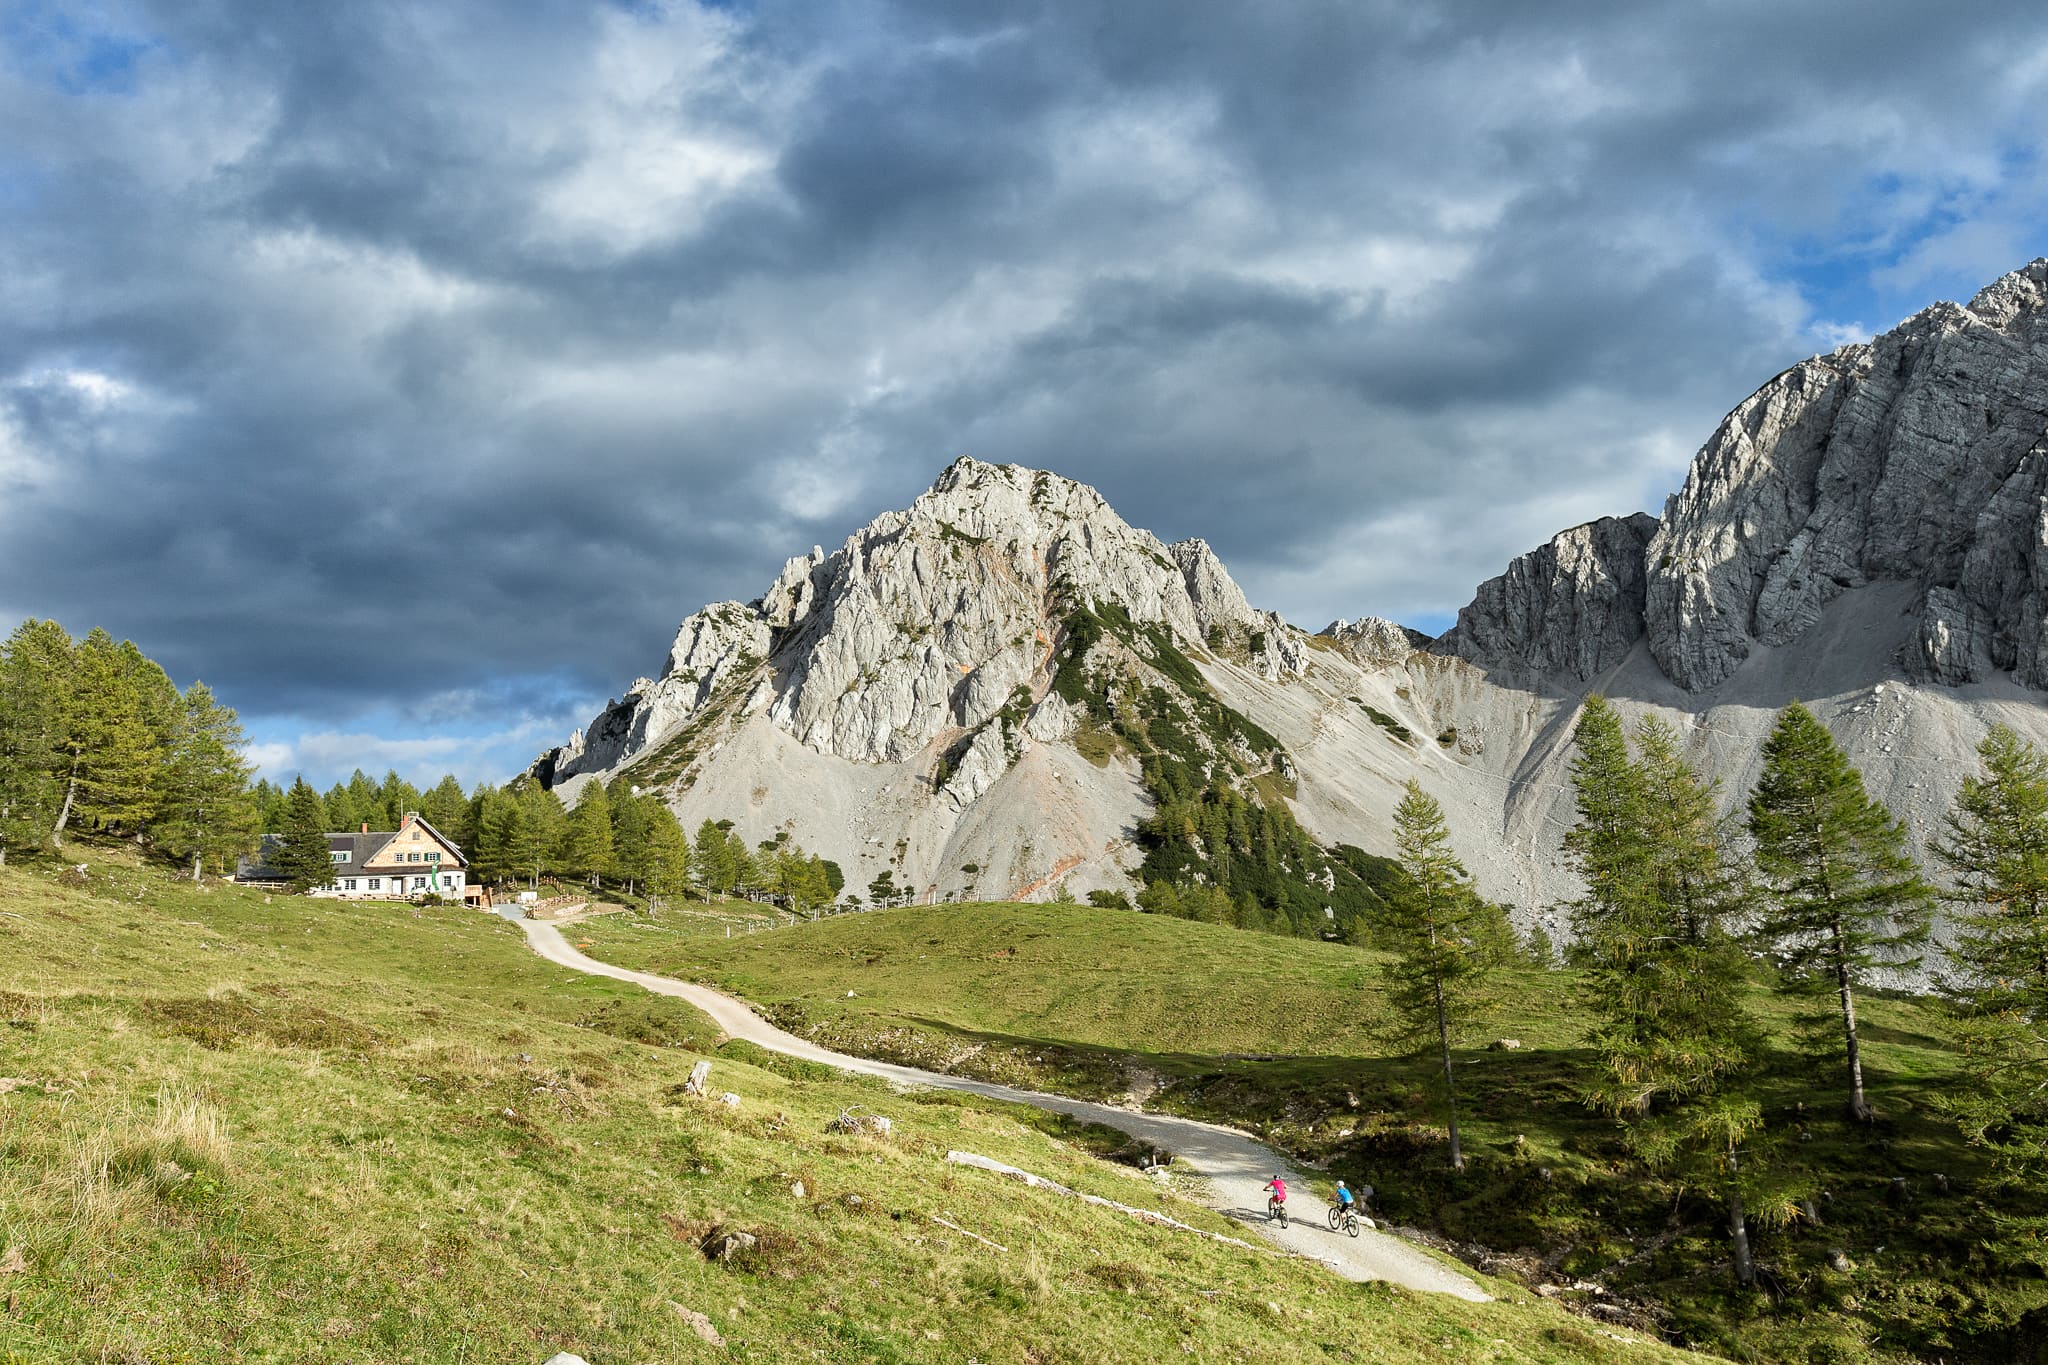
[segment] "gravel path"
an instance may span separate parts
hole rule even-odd
[[[1366,1230],[1355,1240],[1330,1231],[1323,1219],[1327,1205],[1307,1193],[1308,1181],[1271,1149],[1237,1130],[1177,1117],[1146,1113],[840,1054],[783,1031],[763,1020],[744,1002],[696,984],[615,966],[586,956],[569,944],[555,925],[522,919],[517,921],[536,953],[561,966],[636,984],[656,993],[682,999],[706,1013],[724,1033],[779,1053],[901,1083],[968,1092],[1061,1113],[1108,1126],[1167,1151],[1207,1180],[1206,1204],[1292,1252],[1321,1261],[1350,1280],[1387,1280],[1415,1290],[1450,1294],[1473,1302],[1489,1298],[1473,1281],[1396,1238]],[[1298,1215],[1285,1231],[1266,1219],[1263,1186],[1275,1171],[1287,1174]]]

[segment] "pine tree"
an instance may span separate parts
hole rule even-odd
[[[670,900],[680,900],[685,893],[690,873],[690,844],[674,814],[660,801],[649,798],[634,798],[635,803],[643,803],[647,819],[644,847],[644,875],[651,910]]]
[[[333,872],[326,834],[325,814],[319,795],[302,776],[297,776],[286,797],[282,829],[283,843],[273,863],[287,878],[294,890],[304,892],[326,885],[332,880]]]
[[[592,779],[583,785],[574,808],[569,813],[564,832],[563,859],[570,874],[587,879],[592,888],[601,887],[603,877],[615,871],[616,861],[609,796],[602,782]]]
[[[1948,983],[1950,993],[1981,1012],[2013,1011],[2035,1020],[2048,1016],[2048,759],[2005,725],[1995,725],[1978,747],[1983,770],[1964,779],[1945,821],[1945,837],[1935,843],[1934,854],[1955,874],[1958,935],[1948,954],[1960,973]]]
[[[1763,748],[1764,768],[1749,804],[1749,824],[1768,907],[1757,928],[1758,936],[1775,947],[1792,979],[1831,983],[1836,995],[1844,1037],[1850,1112],[1857,1121],[1869,1121],[1853,995],[1873,970],[1909,968],[1919,962],[1912,950],[1926,939],[1932,891],[1904,849],[1905,832],[1884,807],[1866,794],[1861,777],[1823,727],[1802,705],[1787,705]]]
[[[193,880],[199,880],[205,858],[212,857],[219,861],[252,848],[258,815],[247,788],[250,769],[241,754],[247,745],[235,711],[218,704],[204,683],[195,683],[183,695],[162,773],[157,834],[157,844],[174,857],[191,857]]]
[[[0,866],[12,851],[33,851],[51,840],[71,767],[67,739],[66,703],[71,691],[73,645],[68,635],[55,621],[27,620],[0,646]]]
[[[1404,875],[1391,903],[1395,963],[1390,968],[1393,1001],[1413,1037],[1434,1032],[1442,1060],[1452,1169],[1464,1169],[1457,1113],[1455,1078],[1451,1048],[1454,1033],[1469,1023],[1478,1001],[1477,989],[1490,962],[1474,935],[1484,907],[1470,887],[1468,875],[1452,850],[1440,805],[1411,778],[1395,813],[1396,857]]]

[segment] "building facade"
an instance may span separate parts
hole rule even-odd
[[[351,900],[414,900],[431,895],[478,904],[484,892],[467,881],[468,863],[457,846],[416,813],[406,813],[395,832],[371,832],[366,826],[356,832],[326,834],[333,880],[309,893],[315,896]],[[236,879],[249,882],[281,881],[283,877],[266,864],[278,836],[265,836],[262,851],[255,860],[242,860]]]

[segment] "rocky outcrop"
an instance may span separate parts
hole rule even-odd
[[[661,678],[642,681],[551,757],[553,780],[616,769],[700,715],[731,678],[766,666],[768,714],[775,725],[819,753],[866,763],[905,762],[949,730],[976,731],[1019,702],[1045,705],[1051,657],[1074,611],[1112,606],[1140,626],[1162,626],[1187,646],[1199,648],[1213,631],[1258,643],[1252,663],[1271,679],[1300,671],[1306,660],[1299,637],[1273,614],[1254,611],[1207,544],[1196,539],[1170,546],[1122,521],[1093,488],[1048,473],[961,459],[909,508],[881,516],[834,551],[793,558],[758,602],[717,604],[684,621]],[[1056,716],[1026,722],[1027,733],[1070,734],[1073,722],[1062,707]]]
[[[2043,656],[2043,467],[2048,458],[2048,260],[2039,260],[1984,289],[1967,307],[1937,303],[1880,338],[1804,362],[1777,377],[1729,414],[1698,456],[1649,548],[1645,628],[1652,654],[1666,675],[1690,690],[1711,688],[1730,676],[1756,645],[1783,646],[1800,638],[1842,591],[1876,582],[1909,582],[1920,592],[1920,628],[1903,664],[1915,678],[1955,684],[2007,669],[2028,686],[2048,686],[2048,657]]]
[[[1354,621],[1336,620],[1318,634],[1336,643],[1347,655],[1368,668],[1384,668],[1404,661],[1409,655],[1431,644],[1431,636],[1379,617],[1362,617]]]
[[[1659,525],[1655,518],[1641,514],[1603,519],[1564,531],[1546,545],[1514,560],[1504,574],[1481,585],[1472,603],[1461,610],[1455,626],[1431,646],[1435,652],[1458,656],[1521,681],[1544,679],[1583,682],[1617,664],[1643,635],[1645,577],[1643,548]]]

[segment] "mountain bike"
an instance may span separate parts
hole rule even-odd
[[[1327,1220],[1332,1231],[1341,1231],[1356,1239],[1361,1233],[1360,1218],[1355,1204],[1352,1205],[1332,1205],[1328,1211]]]
[[[1287,1210],[1285,1203],[1273,1197],[1269,1197],[1268,1206],[1268,1212],[1269,1220],[1277,1221],[1283,1229],[1289,1226],[1289,1222]]]

